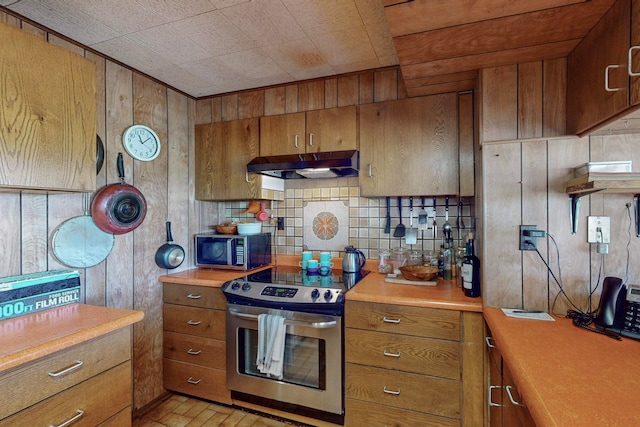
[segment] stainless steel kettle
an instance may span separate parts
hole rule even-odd
[[[360,273],[361,269],[364,267],[366,260],[365,256],[362,251],[357,249],[352,246],[346,246],[345,249],[345,254],[343,260],[343,264],[342,268],[344,273]]]

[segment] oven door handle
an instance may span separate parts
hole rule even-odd
[[[334,320],[330,320],[317,322],[312,322],[296,320],[288,319],[285,318],[285,325],[310,327],[318,329],[323,329],[335,327],[338,323]],[[229,312],[232,315],[239,318],[248,319],[258,321],[258,315],[243,313],[230,309]]]

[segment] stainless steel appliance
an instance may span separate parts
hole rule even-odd
[[[227,334],[227,386],[232,392],[232,398],[296,413],[338,424],[344,423],[344,364],[343,321],[345,293],[368,272],[358,275],[309,276],[295,268],[274,267],[226,283],[221,287],[228,300],[226,320]],[[259,335],[258,319],[261,314],[277,315],[284,317],[285,333],[282,378],[278,379],[261,372],[257,362]]]
[[[271,241],[271,233],[258,233],[260,234],[245,235],[199,234],[194,236],[195,243],[196,267],[241,270],[249,270],[266,265],[270,264],[272,260]]]

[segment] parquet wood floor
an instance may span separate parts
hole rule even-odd
[[[133,420],[133,427],[242,427],[281,427],[304,426],[293,421],[277,419],[266,415],[262,415],[186,396],[174,394],[144,414],[141,418]]]

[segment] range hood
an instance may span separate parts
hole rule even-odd
[[[299,154],[257,157],[252,160],[247,166],[247,172],[258,173],[284,179],[315,178],[328,178],[358,176],[359,162],[359,153],[357,150],[341,151]]]

